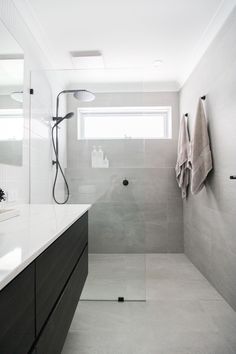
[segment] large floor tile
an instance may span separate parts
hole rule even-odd
[[[146,257],[146,268],[147,272],[146,274],[147,278],[152,279],[166,280],[170,279],[187,280],[205,280],[205,278],[200,272],[184,255],[180,254],[147,254]]]
[[[219,301],[201,301],[202,308],[203,308],[207,315],[208,316],[212,319],[214,323],[217,327],[219,332],[223,335],[229,344],[230,344],[234,351],[235,354],[236,352],[236,312],[232,310],[232,309],[223,299]]]
[[[169,279],[165,280],[153,279],[148,278],[147,281],[147,289],[146,296],[147,300],[167,300],[165,299],[174,300],[195,300],[197,301],[202,299],[213,300],[221,299],[221,297],[217,291],[213,287],[209,286],[208,280],[187,280]]]
[[[151,254],[147,256],[146,281],[147,302],[127,302],[121,303],[109,301],[81,301],[76,310],[62,354],[236,354],[236,314],[212,286],[183,254]],[[106,289],[110,288],[106,284],[108,278],[112,279],[111,270],[121,274],[124,281],[124,286],[130,285],[131,293],[138,292],[130,278],[131,274],[137,277],[141,269],[140,267],[143,254],[140,258],[127,255],[106,255],[108,256],[98,255],[92,258],[93,268],[93,287],[88,290],[96,293],[98,285],[98,278]],[[131,269],[134,273],[125,274],[127,269]],[[120,286],[119,282],[114,282],[113,286]],[[103,269],[104,278],[102,281],[101,269]],[[95,266],[99,264],[101,268]],[[118,280],[115,276],[113,280]]]

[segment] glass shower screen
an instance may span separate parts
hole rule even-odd
[[[43,80],[39,72],[32,72],[31,79],[31,84],[36,92],[42,90],[42,85],[46,85],[51,92],[51,103],[44,101],[46,105],[43,110],[36,96],[32,96],[31,104],[32,108],[31,116],[34,123],[42,124],[42,118],[44,122],[44,130],[50,129],[50,115],[55,114],[56,96],[61,90],[82,89],[88,90],[95,94],[95,99],[90,102],[82,102],[70,94],[64,96],[59,109],[59,115],[63,116],[69,112],[74,112],[74,117],[62,124],[59,134],[60,156],[70,191],[70,197],[68,203],[83,204],[92,204],[89,214],[89,273],[81,300],[122,300],[146,301],[146,246],[145,242],[147,209],[146,187],[148,183],[144,158],[145,139],[142,135],[142,124],[144,115],[143,104],[143,87],[142,82],[135,83],[135,87],[131,90],[126,87],[126,82],[117,82],[118,78],[125,77],[125,71],[93,70],[63,70],[61,71],[43,71]],[[163,112],[157,123],[162,135],[165,116]],[[63,193],[63,183],[59,181],[56,191],[60,197]],[[34,190],[37,186],[32,182],[32,193],[35,197],[34,202],[39,202]],[[150,110],[150,121],[154,113]],[[39,114],[38,107],[41,107],[41,114]],[[32,149],[31,156],[36,152]]]

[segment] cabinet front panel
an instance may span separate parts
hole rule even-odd
[[[30,349],[35,339],[35,308],[34,285],[34,264],[31,264],[0,292],[0,354],[26,354]]]
[[[77,221],[45,251],[36,259],[36,331],[38,335],[49,316],[56,302],[60,296],[70,275],[72,272],[88,240],[88,213],[86,213]]]
[[[75,311],[88,273],[88,248],[86,247],[75,269],[70,278],[68,283],[61,296],[50,318],[44,328],[40,336],[36,346],[37,354],[57,354],[61,353],[62,348],[70,326]]]

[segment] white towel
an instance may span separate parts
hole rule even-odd
[[[179,186],[182,190],[182,199],[186,198],[187,194],[187,191],[190,180],[190,165],[189,161],[190,151],[190,144],[188,128],[187,124],[187,120],[185,116],[183,116],[180,123],[179,135],[178,144],[178,153],[176,167],[175,169],[176,173],[176,178]]]
[[[198,105],[197,113],[195,123],[193,134],[192,146],[191,151],[191,163],[192,167],[191,178],[191,190],[192,194],[196,194],[200,192],[204,185],[204,183],[208,174],[212,168],[212,156],[211,154],[209,138],[207,124],[205,113],[202,100],[200,98]]]

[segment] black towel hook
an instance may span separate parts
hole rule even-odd
[[[202,96],[201,97],[202,100],[206,100],[206,95],[204,95]]]
[[[185,115],[185,117],[187,117],[188,119],[189,116],[187,112]]]

